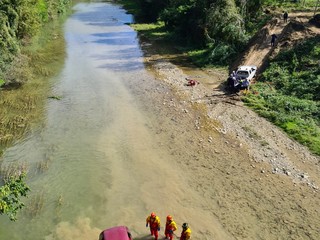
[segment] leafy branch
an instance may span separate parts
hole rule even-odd
[[[9,217],[11,221],[15,221],[17,220],[16,216],[19,210],[23,208],[24,204],[21,200],[21,197],[27,197],[27,193],[31,190],[30,189],[25,182],[26,173],[22,173],[18,176],[12,176],[5,182],[4,186],[0,187],[0,213],[1,215],[5,214]]]

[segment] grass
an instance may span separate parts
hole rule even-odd
[[[281,9],[289,11],[294,11],[292,10],[298,11],[307,10],[305,9],[312,11],[316,5],[317,1],[318,0],[292,0],[282,1],[268,0],[264,3],[267,5],[274,8]]]
[[[2,163],[0,170],[1,181],[6,182],[10,179],[11,176],[18,176],[22,173],[27,173],[28,171],[28,167],[27,165],[23,163],[19,164],[15,163],[9,163],[11,164],[3,165]]]
[[[140,36],[145,37],[149,40],[152,41],[158,40],[165,41],[171,39],[172,36],[170,32],[168,32],[165,28],[164,22],[158,22],[156,23],[135,23],[130,25],[132,28],[140,34]]]
[[[45,201],[45,193],[43,192],[39,192],[36,194],[32,195],[30,200],[29,201],[28,205],[26,206],[25,210],[30,217],[33,218],[40,214],[43,209]]]
[[[250,94],[245,97],[244,100],[246,104],[261,116],[267,119],[274,124],[281,128],[292,138],[309,148],[311,152],[320,155],[320,128],[316,113],[312,114],[310,112],[312,108],[310,107],[308,112],[307,107],[304,114],[302,107],[295,109],[292,106],[294,102],[288,97],[278,93],[276,90],[265,87],[263,83],[260,83],[252,86],[252,92],[258,92],[258,94]],[[312,101],[298,100],[298,103],[302,102],[305,103]],[[303,106],[301,103],[299,106]]]
[[[320,53],[319,35],[315,37],[311,37],[293,47],[281,52],[274,58],[271,61],[270,67],[266,69],[258,83],[252,86],[252,91],[257,94],[250,94],[244,98],[245,103],[262,116],[281,128],[292,138],[309,148],[315,154],[320,155],[320,112],[319,95],[318,90],[320,86],[319,77],[319,69],[318,64]]]
[[[253,129],[248,126],[244,126],[243,129],[246,133],[247,131],[248,136],[253,139],[260,140],[262,139],[261,136],[257,135],[259,134],[254,131],[253,130]]]
[[[30,128],[34,124],[41,120],[43,116],[44,105],[50,91],[50,82],[47,80],[54,75],[62,65],[60,59],[63,59],[64,53],[64,40],[62,34],[57,26],[46,27],[47,31],[43,31],[42,35],[37,36],[34,40],[34,44],[21,50],[23,58],[27,59],[27,63],[22,65],[19,70],[23,76],[27,78],[27,82],[17,89],[2,89],[0,92],[0,149],[1,152],[15,141],[21,138]]]

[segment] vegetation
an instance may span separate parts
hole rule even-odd
[[[0,88],[3,84],[4,86],[5,81],[2,79],[0,79]]]
[[[225,66],[232,62],[237,54],[241,52],[248,43],[250,39],[272,16],[269,11],[281,13],[285,10],[290,11],[308,10],[316,12],[317,0],[292,1],[260,0],[249,0],[245,1],[233,0],[168,0],[164,1],[154,0],[137,0],[129,9],[137,18],[139,22],[132,26],[142,35],[153,41],[164,41],[168,42],[181,52],[187,53],[191,60],[199,66]],[[292,138],[309,147],[312,151],[320,156],[320,106],[319,102],[320,96],[320,72],[319,68],[320,48],[320,36],[308,40],[293,48],[280,54],[271,61],[270,65],[264,73],[260,82],[252,87],[253,91],[244,98],[245,102],[262,116],[268,119],[286,131]],[[126,6],[134,1],[124,0],[122,3]],[[140,20],[144,20],[143,25]]]
[[[264,13],[262,1],[260,0],[237,1],[233,0],[168,0],[164,1],[156,0],[140,0],[136,1],[124,0],[122,2],[129,11],[135,15],[136,19],[139,24],[143,23],[151,25],[155,24],[158,28],[151,28],[156,32],[163,32],[163,40],[169,40],[177,46],[183,51],[188,53],[198,65],[225,65],[231,62],[238,52],[242,51],[250,38],[270,17],[269,15]]]
[[[217,65],[224,66],[229,64],[233,61],[237,54],[243,50],[250,39],[272,16],[269,10],[281,12],[284,10],[312,9],[316,4],[317,0],[291,1],[261,0],[249,0],[245,1],[233,0],[141,0],[134,1],[129,0],[120,0],[127,10],[135,16],[136,23],[143,24],[146,29],[139,29],[139,32],[152,35],[151,29],[159,34],[162,31],[162,40],[170,41],[181,51],[188,53],[192,58],[194,62],[200,66]]]
[[[244,100],[249,106],[256,110],[259,114],[268,119],[283,129],[294,139],[307,146],[316,154],[320,155],[320,84],[320,71],[319,67],[320,49],[320,37],[318,36],[307,40],[287,51],[282,52],[275,58],[271,62],[270,66],[264,73],[258,84],[253,85],[252,92]]]
[[[0,123],[0,159],[4,149],[26,132],[32,123],[36,121],[42,114],[41,107],[43,103],[42,99],[46,99],[49,84],[42,79],[51,75],[55,67],[60,65],[54,62],[64,53],[55,46],[61,46],[63,40],[58,32],[56,32],[53,25],[46,25],[51,23],[61,14],[68,10],[69,0],[2,0],[0,6],[0,88]],[[14,221],[18,212],[25,205],[21,202],[21,198],[27,196],[29,189],[25,182],[26,175],[26,171],[22,170],[15,171],[15,167],[5,170],[1,169],[1,177],[2,183],[0,189],[0,215],[4,214]],[[46,31],[41,27],[45,25],[48,32],[39,35],[38,33]]]
[[[0,6],[0,82],[5,82],[5,85],[20,85],[27,81],[27,78],[22,75],[16,76],[17,75],[12,76],[13,69],[18,69],[22,66],[26,65],[28,61],[27,57],[21,54],[21,47],[28,44],[31,38],[37,34],[43,24],[55,18],[60,14],[66,11],[70,1],[71,0],[2,0]]]
[[[5,214],[9,216],[10,220],[14,221],[16,220],[16,216],[18,212],[24,205],[22,201],[21,202],[21,197],[25,197],[27,196],[27,192],[31,190],[29,188],[26,184],[25,181],[26,173],[22,173],[17,176],[11,176],[6,180],[4,185],[0,189],[0,215]]]

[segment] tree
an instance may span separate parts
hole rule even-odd
[[[0,187],[0,213],[1,215],[5,214],[9,217],[11,221],[15,221],[17,219],[16,216],[18,212],[24,205],[25,204],[21,201],[21,197],[26,197],[28,192],[30,191],[29,187],[26,185],[25,181],[26,173],[22,173],[17,176],[12,176],[6,181],[5,182],[4,186]]]
[[[233,45],[240,45],[244,44],[248,40],[248,36],[246,34],[243,17],[239,13],[234,1],[230,0],[218,0],[210,6],[210,7],[207,11],[206,29],[210,37],[213,39]]]
[[[206,1],[186,0],[170,0],[169,2],[160,15],[160,20],[164,21],[165,25],[168,30],[173,32],[182,39],[184,43],[191,42],[194,44],[201,45],[203,44],[205,39],[204,36],[205,14],[206,6],[208,5]]]
[[[148,22],[153,22],[157,21],[160,13],[168,3],[167,2],[169,1],[165,0],[138,0],[139,7],[141,8],[141,9],[139,16],[137,17],[143,19],[143,21]]]

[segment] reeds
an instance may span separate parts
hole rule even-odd
[[[28,204],[25,209],[26,213],[31,217],[35,217],[41,213],[42,212],[45,201],[45,195],[43,191],[40,192],[30,197],[31,198]]]
[[[55,210],[56,217],[55,215],[55,220],[57,223],[61,222],[62,206],[64,203],[64,199],[62,195],[60,194],[57,200],[56,199]]]
[[[54,75],[62,66],[65,52],[63,35],[56,32],[61,29],[51,29],[50,34],[46,33],[41,36],[41,46],[36,44],[24,48],[19,56],[17,56],[11,66],[7,68],[5,79],[10,82],[17,82],[22,84],[18,89],[0,89],[0,149],[4,149],[9,146],[15,141],[21,138],[30,129],[32,125],[39,122],[43,117],[44,108],[48,95],[50,96],[50,82],[48,78]]]
[[[51,158],[47,157],[44,160],[38,163],[37,170],[40,173],[42,173],[48,170],[49,168],[49,166],[51,162]]]
[[[21,175],[21,173],[27,173],[28,171],[28,167],[26,163],[11,163],[6,165],[2,164],[0,168],[0,173],[1,179],[5,184],[8,180],[9,182],[10,177],[17,177]]]
[[[49,161],[42,161],[38,163],[38,168],[37,166],[38,172],[40,172],[42,173],[48,170],[49,166]]]

